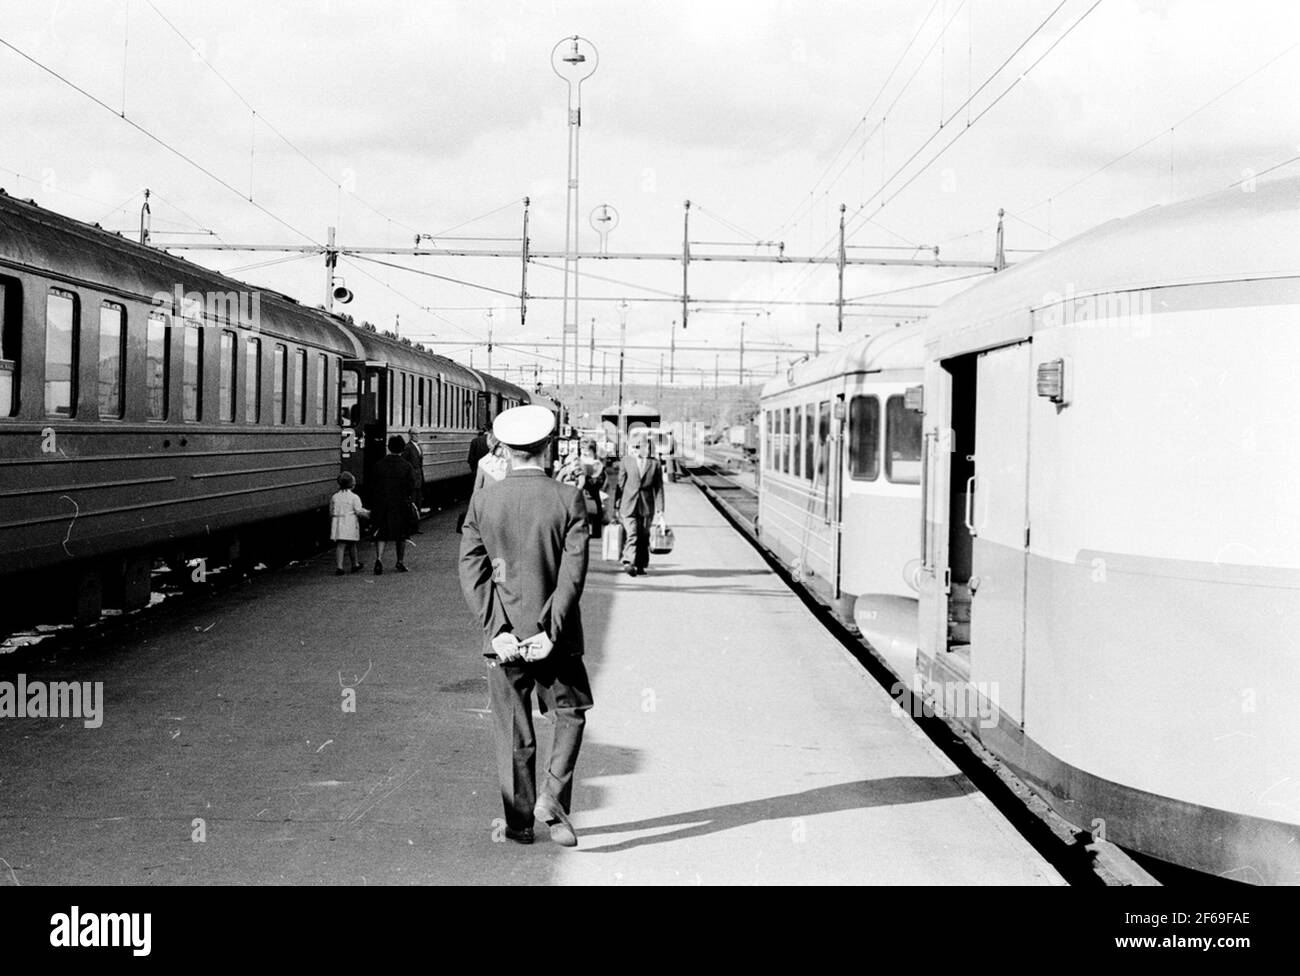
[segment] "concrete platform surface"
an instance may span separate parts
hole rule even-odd
[[[668,485],[668,513],[679,543],[674,554],[653,558],[650,574],[633,580],[593,555],[583,607],[594,695],[573,798],[579,848],[557,848],[539,824],[537,844],[524,848],[502,839],[484,661],[457,583],[454,511],[426,520],[405,574],[333,576],[332,554],[207,597],[142,615],[92,653],[64,654],[20,668],[0,660],[0,680],[104,682],[103,725],[42,718],[0,719],[0,884],[1060,884],[1064,882],[893,704],[692,486]],[[539,720],[540,757],[549,747],[549,724]]]

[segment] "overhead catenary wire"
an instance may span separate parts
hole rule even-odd
[[[415,229],[391,217],[370,203],[354,191],[348,188],[319,164],[253,106],[243,94],[209,61],[203,51],[192,42],[156,5],[152,0],[145,1],[154,12],[210,71],[219,79],[252,114],[254,122],[259,121],[299,156],[336,187],[339,193],[345,192],[375,214],[409,229],[413,233],[418,233]]]
[[[322,246],[313,236],[301,230],[263,205],[247,197],[233,185],[184,152],[124,114],[120,113],[98,97],[16,46],[5,38],[0,37],[0,45],[12,51],[36,67],[45,72],[121,120],[162,148],[181,159],[279,224],[299,236],[318,246]]]

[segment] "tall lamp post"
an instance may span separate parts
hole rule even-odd
[[[568,337],[573,336],[574,358],[574,378],[576,383],[578,366],[578,282],[577,269],[579,142],[581,115],[580,99],[582,82],[593,74],[598,64],[598,53],[592,42],[574,34],[558,42],[553,49],[551,59],[553,71],[567,83],[568,166],[567,175],[562,344],[561,350],[560,395],[563,401],[565,394]]]

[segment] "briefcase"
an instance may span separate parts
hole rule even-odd
[[[673,550],[675,540],[673,530],[666,526],[655,525],[651,531],[650,546],[651,552],[657,554],[667,554]]]
[[[614,523],[606,526],[602,534],[602,555],[605,560],[617,562],[621,560],[624,546],[625,530],[621,524]]]

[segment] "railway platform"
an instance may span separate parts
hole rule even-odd
[[[404,574],[334,576],[332,553],[206,597],[142,615],[95,646],[22,662],[26,680],[103,682],[102,724],[28,717],[1,721],[0,884],[1063,884],[1062,878],[910,721],[693,486],[667,485],[667,511],[679,541],[673,554],[653,558],[648,575],[631,579],[593,553],[583,607],[594,696],[573,794],[579,848],[559,849],[539,828],[537,844],[524,848],[503,839],[484,661],[457,582],[454,510],[426,519]],[[539,755],[549,748],[549,724],[540,719]],[[0,660],[0,680],[14,681],[15,664]]]

